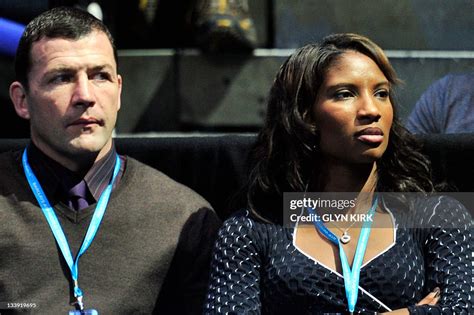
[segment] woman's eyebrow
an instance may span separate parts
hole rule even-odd
[[[374,86],[374,88],[385,87],[390,87],[390,85],[391,85],[389,81],[381,81],[383,82],[376,83]]]
[[[348,88],[353,89],[358,87],[354,84],[352,83],[348,83],[340,82],[342,83],[331,84],[333,85],[328,85],[327,88],[328,91],[332,91],[341,88]]]

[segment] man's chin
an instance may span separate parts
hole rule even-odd
[[[107,148],[105,147],[110,147],[109,143],[109,139],[103,139],[105,138],[86,134],[85,136],[84,134],[79,137],[72,139],[69,143],[70,149],[77,154],[81,155],[82,153],[87,155],[96,153],[97,154]]]

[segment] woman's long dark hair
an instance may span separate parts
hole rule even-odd
[[[392,86],[399,83],[396,73],[381,48],[367,38],[356,34],[335,34],[327,37],[319,44],[306,45],[295,52],[284,62],[276,76],[270,91],[265,122],[250,155],[251,170],[248,187],[247,197],[252,215],[267,221],[280,222],[282,214],[282,192],[304,191],[309,179],[322,172],[316,168],[321,158],[315,147],[318,142],[318,135],[311,117],[311,110],[328,69],[339,56],[348,51],[356,51],[369,57],[376,63]],[[397,118],[393,92],[391,87],[390,97],[394,113],[393,123],[391,127],[388,146],[381,159],[377,161],[377,191],[390,192],[414,192],[433,191],[429,161],[420,152],[420,148],[417,142],[401,124]],[[316,185],[311,187],[314,191],[321,188]]]

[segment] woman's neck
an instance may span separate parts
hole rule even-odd
[[[363,164],[351,165],[332,162],[326,164],[324,178],[321,187],[323,192],[373,192],[375,188],[377,180],[376,167],[376,163],[370,164]]]

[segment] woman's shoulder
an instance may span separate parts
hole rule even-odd
[[[444,228],[459,228],[464,229],[473,227],[472,217],[471,212],[467,209],[473,209],[469,204],[474,202],[474,193],[399,193],[393,194],[385,194],[383,199],[385,207],[395,214],[399,227],[416,228],[431,228],[435,227]]]
[[[474,200],[474,193],[469,198],[468,194],[450,193],[408,193],[408,205],[404,210],[398,212],[399,221],[404,223],[399,227],[418,228],[433,228],[450,229],[454,228],[461,229],[468,229],[473,227],[472,215],[468,209],[470,208],[468,200],[466,198]]]
[[[435,194],[431,194],[424,196],[418,196],[415,200],[415,211],[418,212],[418,216],[421,224],[430,226],[431,225],[448,228],[467,228],[472,227],[472,217],[468,209],[465,204],[470,199],[474,199],[474,194],[449,194],[437,193]],[[464,197],[468,197],[469,198],[463,201]]]
[[[224,221],[221,231],[223,231],[226,233],[235,233],[258,236],[260,238],[265,238],[269,235],[271,235],[279,232],[284,233],[286,232],[287,228],[279,224],[273,223],[260,218],[256,215],[252,213],[249,209],[241,209],[234,213]]]
[[[233,226],[253,228],[257,227],[259,228],[263,228],[278,227],[279,225],[270,222],[260,218],[256,215],[249,209],[240,209],[234,213],[224,220],[224,226]]]

